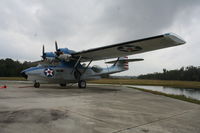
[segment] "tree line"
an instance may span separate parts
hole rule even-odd
[[[175,80],[192,81],[200,81],[200,66],[197,67],[193,66],[189,66],[185,67],[181,67],[180,69],[171,70],[163,69],[163,72],[159,73],[158,72],[154,73],[147,74],[143,75],[139,75],[138,78],[139,79],[147,79],[164,80]]]
[[[9,58],[5,59],[0,59],[0,77],[17,77],[21,76],[20,73],[21,71],[34,65],[36,65],[30,62],[28,62],[26,61],[22,63],[18,61],[15,61]]]

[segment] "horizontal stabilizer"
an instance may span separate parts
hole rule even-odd
[[[141,59],[140,58],[136,59],[123,59],[115,60],[106,62],[104,63],[111,64],[115,63],[119,61],[133,62],[139,61],[143,61],[145,59]]]

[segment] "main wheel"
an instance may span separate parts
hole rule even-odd
[[[86,88],[86,81],[82,80],[81,79],[78,83],[79,88]]]
[[[67,84],[66,83],[65,83],[58,84],[62,87],[66,87]]]
[[[34,85],[35,88],[39,88],[40,87],[40,83],[39,82],[35,82]]]

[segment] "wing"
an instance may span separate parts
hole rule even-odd
[[[185,43],[185,41],[176,35],[172,33],[168,33],[166,34],[160,35],[142,39],[126,42],[121,43],[97,48],[86,50],[78,52],[72,54],[72,56],[77,58],[81,56],[81,61],[87,61],[94,60],[92,61],[99,60],[113,58],[127,56],[127,55],[131,55],[138,54],[151,51],[160,49],[165,48],[176,46],[180,45]]]

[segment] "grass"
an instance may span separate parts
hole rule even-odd
[[[0,77],[0,80],[10,80],[21,81],[24,80],[22,81],[27,80],[25,78],[21,77]]]
[[[129,87],[131,88],[146,92],[147,92],[157,95],[161,95],[169,97],[180,100],[189,102],[193,103],[198,104],[200,105],[200,100],[193,99],[191,98],[187,98],[186,96],[182,95],[178,95],[168,94],[156,91],[148,90],[140,88],[133,87]]]
[[[181,81],[159,80],[148,80],[132,79],[101,79],[99,80],[89,81],[89,83],[106,84],[112,84],[129,85],[145,85],[162,86],[166,86],[182,88],[196,88],[200,89],[200,82],[190,81]]]

